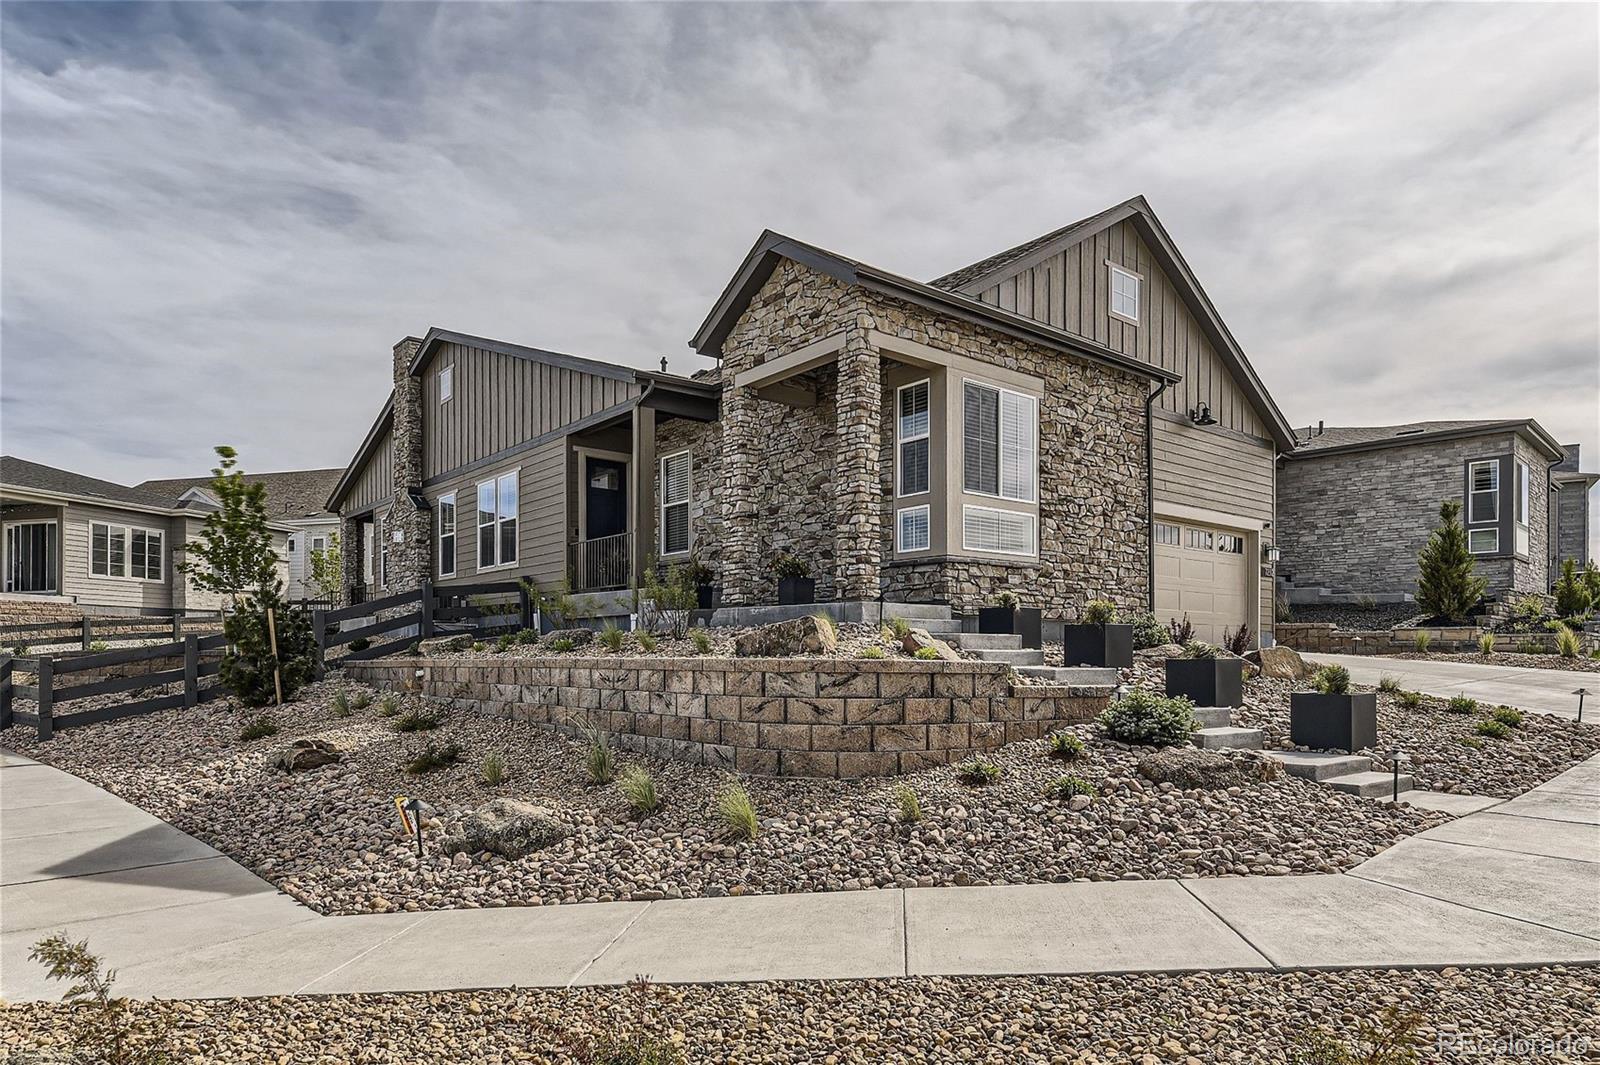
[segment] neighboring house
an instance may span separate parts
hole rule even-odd
[[[208,512],[217,510],[217,502],[201,489],[130,487],[5,455],[0,458],[0,528],[3,532],[4,593],[9,597],[38,597],[74,604],[92,613],[165,615],[216,611],[221,605],[220,596],[198,589],[176,567],[185,560],[184,545],[197,537]],[[287,551],[288,526],[272,523],[274,546],[282,557]]]
[[[1559,577],[1563,561],[1571,558],[1580,569],[1593,558],[1590,551],[1589,492],[1600,478],[1600,473],[1580,471],[1580,444],[1563,445],[1564,459],[1551,470],[1552,489],[1549,574],[1552,585]]]
[[[1519,595],[1548,592],[1550,581],[1551,466],[1565,460],[1565,450],[1534,419],[1433,421],[1381,427],[1321,427],[1305,430],[1299,446],[1285,457],[1279,476],[1279,572],[1296,590],[1326,589],[1336,594],[1397,598],[1415,592],[1419,553],[1437,523],[1440,504],[1446,500],[1460,501],[1469,544],[1492,599],[1504,603]]]
[[[339,516],[325,509],[325,502],[343,473],[341,468],[242,475],[247,483],[260,483],[266,486],[265,500],[269,519],[288,528],[286,594],[291,600],[319,598],[322,593],[311,581],[311,554],[326,549],[337,540]],[[202,477],[145,481],[135,488],[177,494],[192,489],[209,490],[213,477]]]
[[[773,233],[762,234],[690,343],[722,365],[693,378],[643,371],[435,329],[394,347],[394,391],[327,503],[343,520],[347,587],[371,598],[431,580],[444,584],[523,577],[585,591],[635,586],[649,559],[698,560],[713,569],[726,606],[774,602],[773,558],[788,551],[810,565],[821,600],[940,601],[967,612],[1009,589],[1053,619],[1075,618],[1086,599],[1105,595],[1131,609],[1155,600],[1162,619],[1188,612],[1204,639],[1240,624],[1270,633],[1271,571],[1264,564],[1274,527],[1274,458],[1293,435],[1142,198],[927,285]]]

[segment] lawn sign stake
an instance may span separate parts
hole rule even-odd
[[[423,857],[423,815],[424,803],[418,798],[409,798],[405,796],[396,796],[394,802],[407,833],[415,835],[419,864]]]
[[[1579,699],[1577,714],[1577,719],[1578,723],[1582,723],[1584,697],[1588,694],[1586,688],[1576,689],[1572,694],[1578,695]]]

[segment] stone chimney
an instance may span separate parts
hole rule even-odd
[[[395,345],[393,351],[393,504],[382,550],[387,553],[389,569],[389,594],[415,589],[431,573],[431,510],[414,504],[413,498],[421,498],[423,477],[422,381],[408,372],[421,342],[417,337],[406,337]]]

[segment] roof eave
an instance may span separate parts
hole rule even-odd
[[[361,469],[365,466],[382,435],[392,418],[394,397],[392,392],[360,445],[355,457],[340,478],[326,502],[326,507],[329,512],[337,514],[340,506],[353,484]]]
[[[1486,423],[1480,425],[1386,437],[1319,448],[1299,447],[1285,454],[1287,458],[1299,460],[1408,446],[1418,443],[1430,443],[1515,432],[1523,432],[1534,441],[1552,461],[1564,457],[1564,452],[1552,436],[1533,418]]]

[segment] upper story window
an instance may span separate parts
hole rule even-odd
[[[925,380],[897,388],[898,482],[898,496],[916,495],[930,491],[930,382]]]
[[[438,571],[441,577],[452,576],[456,571],[456,494],[452,492],[439,496],[436,508]]]
[[[673,555],[687,553],[691,547],[691,532],[690,509],[692,493],[692,458],[689,450],[662,457],[660,480],[661,488],[660,541],[662,555]]]
[[[1037,483],[1037,400],[1032,396],[966,380],[963,397],[963,465],[964,489],[968,492],[1024,502],[1035,502]]]
[[[453,399],[453,365],[446,365],[438,371],[438,380],[439,400],[441,404]]]
[[[1490,522],[1498,520],[1499,482],[1499,460],[1472,461],[1469,466],[1469,492],[1468,523]]]
[[[1138,275],[1113,264],[1110,268],[1110,311],[1113,316],[1137,325],[1140,318],[1140,298],[1141,280]]]
[[[316,553],[326,552],[328,544],[328,538],[324,535],[316,535],[311,538],[311,552]]]
[[[493,480],[480,483],[477,487],[478,570],[515,564],[517,560],[517,542],[519,511],[518,486],[518,471],[511,471]]]
[[[1520,461],[1516,463],[1517,479],[1517,491],[1515,511],[1515,549],[1518,554],[1526,556],[1530,551],[1531,476],[1531,471],[1529,465]]]

